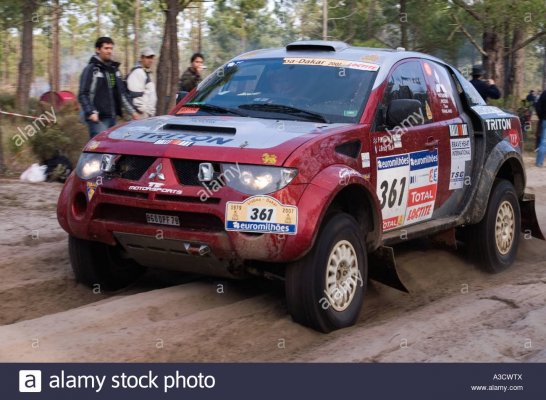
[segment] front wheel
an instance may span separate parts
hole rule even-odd
[[[330,216],[323,225],[320,231],[315,244],[308,254],[300,260],[289,265],[286,271],[286,296],[288,309],[294,320],[299,323],[325,333],[338,329],[354,325],[360,312],[364,297],[367,280],[367,257],[362,230],[356,220],[348,214],[337,213]]]
[[[97,287],[109,290],[116,290],[125,287],[134,281],[144,273],[146,268],[129,259],[121,259],[119,252],[119,248],[101,243],[92,241],[85,240],[70,236],[69,239],[69,256],[71,265],[75,275],[76,281],[93,288]]]
[[[505,270],[514,262],[519,244],[521,225],[521,214],[517,194],[513,185],[508,180],[498,180],[493,187],[484,218],[478,224],[467,227],[466,244],[469,248],[471,254],[485,271],[495,273]]]

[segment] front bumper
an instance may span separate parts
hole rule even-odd
[[[227,187],[223,187],[203,201],[203,186],[183,186],[183,195],[178,196],[154,192],[140,193],[128,189],[136,183],[121,179],[105,180],[95,188],[91,198],[88,194],[87,182],[72,174],[65,184],[58,203],[58,217],[60,224],[69,234],[82,239],[96,241],[111,245],[121,245],[129,256],[144,265],[170,268],[219,276],[224,275],[233,276],[239,274],[246,261],[283,262],[293,261],[304,255],[312,245],[318,218],[322,209],[320,205],[328,195],[325,190],[311,184],[291,184],[271,195],[284,204],[298,206],[298,235],[261,234],[225,231],[225,210],[227,201],[241,201],[248,197]],[[146,222],[146,212],[177,216],[181,226],[173,226],[150,224]],[[302,201],[304,192],[306,200]]]

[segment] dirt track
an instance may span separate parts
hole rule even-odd
[[[75,283],[68,261],[67,236],[57,224],[55,205],[61,186],[56,184],[24,184],[11,180],[0,180],[0,351],[0,361],[327,361],[521,361],[546,362],[546,243],[535,239],[523,240],[516,264],[509,270],[496,276],[482,273],[454,251],[430,248],[424,243],[412,242],[395,249],[402,279],[413,293],[408,295],[374,282],[369,285],[365,303],[357,326],[327,335],[320,334],[293,323],[286,311],[282,286],[273,283],[258,281],[235,282],[185,276],[171,273],[151,272],[131,287],[116,293],[96,293]],[[542,228],[546,230],[546,171],[528,167],[528,191],[537,194],[537,211]]]

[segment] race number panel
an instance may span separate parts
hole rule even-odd
[[[403,225],[407,203],[407,197],[409,184],[410,162],[410,154],[399,154],[401,155],[382,157],[377,158],[377,195],[381,206],[383,222],[383,231],[391,230]]]
[[[438,172],[438,152],[436,148],[434,151],[421,151],[391,156],[377,158],[377,195],[381,206],[383,223],[383,231],[393,230],[402,226],[430,219],[434,210],[437,190]]]
[[[298,210],[296,206],[283,205],[275,198],[268,196],[253,196],[241,202],[227,202],[226,207],[226,215],[225,230],[230,231],[267,233],[288,234],[297,234],[297,224]]]

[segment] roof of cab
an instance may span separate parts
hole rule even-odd
[[[298,56],[332,58],[354,61],[367,61],[373,59],[371,56],[375,57],[377,63],[381,65],[385,63],[394,63],[402,59],[415,57],[420,58],[424,58],[444,63],[443,61],[432,56],[423,53],[408,51],[402,48],[393,49],[381,48],[360,47],[352,46],[344,42],[338,41],[309,40],[307,41],[299,41],[288,44],[287,47],[256,50],[242,54],[234,58],[234,60],[240,59],[257,58],[278,58]]]
[[[297,41],[289,44],[285,47],[257,50],[251,51],[240,55],[232,59],[231,61],[243,60],[253,58],[261,58],[310,57],[315,57],[348,60],[349,61],[362,61],[379,65],[379,75],[375,86],[385,78],[388,72],[394,64],[403,59],[414,58],[426,59],[444,64],[445,62],[433,56],[417,52],[407,51],[402,48],[392,49],[380,48],[358,47],[352,46],[344,42],[338,41],[309,40],[305,41]]]

